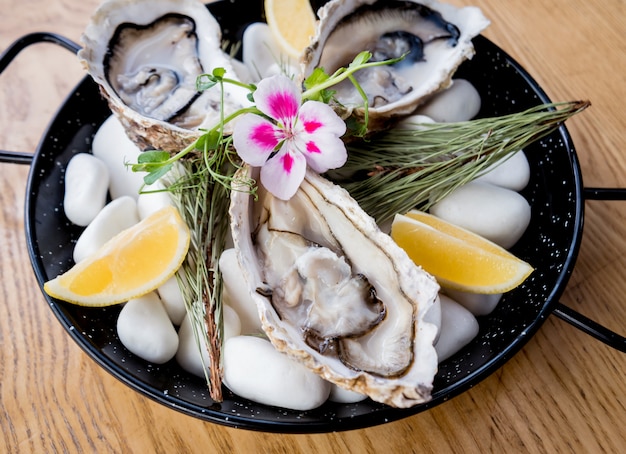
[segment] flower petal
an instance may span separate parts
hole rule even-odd
[[[245,114],[238,119],[233,131],[233,144],[238,154],[243,161],[253,166],[262,166],[267,160],[278,144],[283,137],[283,132],[266,119],[258,115],[252,114]]]
[[[297,148],[305,155],[307,162],[312,169],[319,173],[323,173],[330,169],[341,167],[347,159],[347,153],[344,142],[339,138],[346,132],[346,126],[343,120],[326,104],[314,101],[310,101],[303,104],[300,110],[297,137]]]
[[[299,123],[306,133],[311,134],[321,132],[335,135],[340,138],[346,131],[346,124],[335,112],[330,106],[324,103],[316,101],[308,101],[301,106],[299,112]]]
[[[287,142],[275,156],[274,156],[262,167],[260,175],[261,182],[266,189],[279,199],[285,200],[289,200],[297,191],[304,178],[306,170],[306,161],[303,155],[299,151],[292,149]]]
[[[297,115],[301,100],[301,93],[297,85],[287,76],[281,74],[264,79],[260,81],[254,94],[254,100],[258,109],[270,117],[284,124],[287,129],[291,127]]]
[[[338,137],[328,134],[317,134],[305,142],[304,149],[302,153],[305,157],[308,165],[318,173],[323,173],[331,169],[335,169],[344,165],[347,159],[347,153],[344,142]]]

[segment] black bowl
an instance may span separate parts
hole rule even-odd
[[[210,399],[204,380],[185,372],[173,360],[163,365],[153,365],[133,355],[119,341],[115,326],[120,307],[85,308],[58,301],[44,294],[51,309],[72,338],[100,365],[131,388],[171,408],[204,420],[235,427],[275,432],[329,432],[373,426],[412,415],[437,405],[475,385],[500,367],[528,341],[555,308],[573,269],[582,234],[583,212],[582,179],[577,157],[567,129],[563,127],[525,149],[531,168],[531,181],[523,193],[532,207],[532,221],[524,235],[513,249],[514,253],[531,264],[536,270],[524,284],[505,295],[494,312],[479,318],[480,330],[478,336],[460,352],[441,364],[435,380],[432,402],[401,411],[369,400],[353,404],[328,403],[314,410],[303,412],[270,407],[249,401],[224,390],[224,402],[216,403]],[[82,230],[66,219],[63,213],[64,171],[71,156],[89,149],[95,132],[111,113],[91,78],[85,78],[68,97],[47,129],[32,161],[27,190],[26,207],[26,237],[34,271],[40,285],[73,266],[72,249]],[[550,100],[529,74],[501,49],[484,37],[475,38],[476,55],[460,67],[457,76],[470,80],[480,93],[483,101],[480,117],[513,113]],[[219,2],[209,6],[223,25],[226,39],[236,41],[247,24],[262,18],[261,3],[248,9],[245,17],[232,13],[236,5],[230,2]]]

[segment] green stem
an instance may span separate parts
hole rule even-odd
[[[259,115],[263,114],[254,106],[249,107],[240,109],[233,113],[223,119],[221,124],[207,131],[204,135],[209,134],[220,131],[223,127],[223,126],[236,118],[241,115],[248,113],[253,113]],[[185,148],[167,160],[163,161],[162,165],[166,165],[171,164],[179,160],[184,157],[191,152],[197,149],[197,146],[200,140],[200,137],[193,142]]]
[[[237,86],[248,89],[248,90],[252,92],[256,89],[255,85],[251,84],[247,84],[243,82],[234,79],[226,78],[222,78],[222,81],[226,83],[230,83]]]
[[[306,90],[302,93],[302,99],[304,100],[314,98],[322,91],[327,89],[351,77],[356,71],[367,68],[379,66],[389,65],[397,62],[403,59],[404,56],[398,58],[389,60],[356,64],[352,64],[347,67],[340,68],[325,81],[320,83],[313,87]]]

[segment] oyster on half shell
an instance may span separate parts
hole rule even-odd
[[[245,282],[256,304],[263,328],[276,349],[290,355],[324,378],[344,388],[365,394],[374,400],[398,407],[409,407],[429,400],[438,362],[433,343],[437,334],[437,327],[423,318],[437,300],[439,287],[433,278],[413,263],[404,251],[386,234],[379,230],[373,219],[364,212],[345,190],[309,170],[297,194],[288,201],[279,200],[260,187],[257,201],[246,192],[232,191],[230,212],[233,240]],[[251,172],[247,167],[239,172]]]
[[[213,127],[219,123],[222,105],[222,93],[219,85],[201,93],[196,90],[196,78],[219,67],[226,69],[227,77],[238,79],[231,58],[221,50],[221,27],[200,0],[105,0],[94,13],[81,39],[83,46],[78,55],[83,65],[100,87],[112,110],[124,126],[130,138],[142,149],[180,150],[200,134],[200,129]],[[223,108],[226,115],[248,104],[246,89],[225,83],[224,89]]]
[[[319,19],[315,36],[302,55],[303,76],[308,77],[314,69],[320,67],[330,74],[340,68],[349,65],[356,55],[364,50],[372,53],[372,61],[382,61],[405,56],[399,63],[363,69],[354,74],[367,96],[369,107],[368,129],[373,130],[385,129],[401,116],[410,114],[431,95],[449,86],[453,75],[459,65],[474,54],[472,39],[488,26],[489,22],[477,7],[458,8],[432,0],[332,0],[318,10]],[[346,80],[334,87],[339,104],[336,109],[344,118],[352,115],[361,120],[364,114],[363,99],[350,81]]]

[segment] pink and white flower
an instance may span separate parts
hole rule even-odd
[[[238,119],[233,132],[233,141],[237,152],[244,162],[252,166],[261,167],[260,179],[263,186],[275,196],[286,201],[295,194],[304,178],[307,165],[319,173],[342,166],[347,160],[347,151],[341,137],[346,131],[346,124],[327,104],[316,101],[307,101],[302,104],[302,94],[295,82],[283,75],[276,75],[260,81],[254,94],[255,106],[267,117],[248,113]]]

